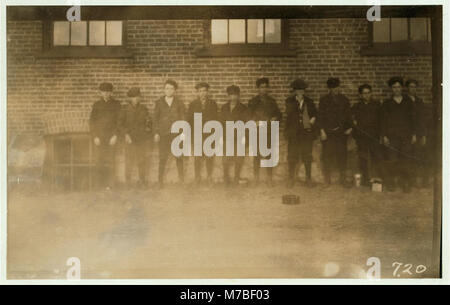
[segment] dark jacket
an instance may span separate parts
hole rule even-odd
[[[345,95],[339,94],[336,95],[328,94],[320,98],[317,122],[320,129],[324,129],[325,133],[335,133],[342,134],[348,129],[352,127],[351,113],[350,104],[348,99]]]
[[[191,126],[191,128],[193,128],[194,120],[194,113],[202,113],[202,119],[204,123],[208,121],[214,120],[218,120],[218,109],[217,104],[213,101],[209,99],[206,100],[204,105],[202,105],[202,103],[199,99],[195,99],[197,100],[192,101],[188,108],[187,115],[187,119]]]
[[[415,134],[414,116],[414,108],[411,100],[406,96],[404,96],[402,101],[399,105],[392,97],[384,101],[381,108],[380,129],[380,135],[383,136],[399,138],[404,138],[409,137]]]
[[[95,138],[98,137],[102,141],[108,141],[114,135],[118,135],[118,121],[119,115],[121,108],[120,102],[114,99],[112,99],[107,102],[101,99],[94,103],[90,116],[89,122],[91,135]]]
[[[282,118],[282,114],[277,104],[275,99],[268,95],[263,97],[261,95],[257,95],[250,100],[248,104],[248,108],[250,115],[250,120],[261,121],[268,121],[274,117],[280,122]]]
[[[282,114],[279,108],[275,99],[268,95],[263,96],[257,95],[250,100],[248,104],[249,120],[254,120],[258,126],[258,121],[263,121],[267,122],[267,142],[271,144],[272,138],[271,140],[272,135],[271,124],[270,120],[273,118],[281,124]]]
[[[426,136],[427,134],[427,126],[430,124],[427,122],[428,116],[427,110],[424,104],[422,99],[416,96],[414,101],[411,97],[408,96],[409,99],[411,99],[413,106],[413,110],[415,117],[414,128],[415,134],[419,137]]]
[[[357,140],[363,137],[369,137],[375,140],[379,140],[380,132],[380,117],[381,103],[377,100],[370,100],[367,104],[362,100],[360,100],[351,107],[352,116],[353,120],[353,129],[352,133],[353,137]]]
[[[148,110],[146,106],[140,103],[134,106],[130,103],[122,107],[122,110],[119,117],[119,127],[121,135],[125,136],[127,134],[130,136],[133,142],[141,142],[149,139],[151,130],[151,123]]]
[[[171,130],[172,124],[176,121],[185,119],[185,110],[184,105],[179,98],[175,96],[172,103],[170,107],[165,100],[165,97],[162,97],[155,102],[155,105],[153,121],[153,129],[154,133],[163,136],[167,136],[171,134]]]
[[[222,109],[220,114],[220,118],[223,124],[227,121],[240,121],[247,122],[250,118],[250,114],[247,107],[243,104],[240,102],[237,103],[235,107],[231,111],[231,103],[229,102],[222,106]],[[225,124],[224,126],[224,133],[225,131]]]
[[[231,112],[231,106],[229,101],[227,104],[223,105],[220,115],[221,120],[223,128],[224,140],[224,154],[226,150],[226,143],[227,139],[226,134],[226,121],[244,121],[244,125],[250,118],[250,114],[246,106],[240,102],[238,102]],[[240,141],[242,139],[237,139],[237,133],[235,132],[234,142]],[[248,137],[248,132],[243,136]],[[236,151],[236,145],[235,148]]]
[[[191,127],[192,133],[194,129],[194,113],[202,113],[202,120],[203,124],[209,121],[215,120],[219,120],[218,115],[218,109],[217,105],[213,100],[207,99],[203,105],[199,98],[190,103],[187,113],[187,120]],[[193,149],[195,144],[194,137],[191,137],[192,147]],[[203,138],[203,142],[209,134],[210,133],[204,133]],[[203,125],[202,128],[203,131]]]
[[[303,105],[307,105],[306,106],[310,119],[316,116],[316,124],[312,125],[310,130],[305,130],[302,122],[303,118],[303,114],[304,106],[300,109],[300,105],[294,94],[286,99],[286,118],[285,135],[288,140],[293,140],[298,138],[299,136],[308,134],[314,137],[316,134],[317,114],[317,110],[313,100],[306,96],[304,96],[304,100]]]

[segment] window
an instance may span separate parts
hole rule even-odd
[[[296,56],[295,50],[288,50],[288,21],[281,19],[212,19],[205,24],[205,34],[206,46],[196,52],[198,56]]]
[[[53,189],[70,190],[89,190],[93,187],[95,171],[94,148],[89,134],[80,133],[70,135],[64,134],[49,136],[49,161],[47,165],[49,172],[50,183]]]
[[[243,44],[248,44],[281,43],[281,19],[216,19],[211,21],[211,44],[234,44],[238,43]]]
[[[44,51],[41,57],[130,57],[131,55],[126,49],[126,22],[113,20],[90,20],[88,21],[77,21],[73,22],[65,21],[52,21],[44,23]]]
[[[123,44],[122,39],[122,21],[80,21],[76,22],[60,21],[55,21],[53,24],[53,46],[119,46]]]
[[[370,47],[362,50],[363,54],[370,55],[403,55],[426,54],[431,54],[431,26],[429,18],[382,18],[382,20],[373,22],[370,23],[370,30],[369,41]]]
[[[416,41],[431,42],[431,37],[430,22],[429,18],[385,18],[380,21],[373,23],[373,43],[383,43],[405,41]]]

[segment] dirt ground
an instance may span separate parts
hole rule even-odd
[[[275,187],[259,186],[240,186],[229,188],[219,185],[211,189],[205,187],[169,185],[163,190],[126,190],[74,193],[52,193],[45,191],[35,192],[28,188],[17,186],[8,193],[8,279],[65,279],[68,268],[65,263],[69,257],[78,257],[81,263],[81,279],[203,278],[366,278],[368,257],[380,258],[382,278],[429,277],[432,242],[432,203],[433,193],[431,189],[415,189],[411,194],[395,193],[376,193],[366,189],[355,188],[348,190],[335,185],[327,189],[320,185],[312,189],[299,185],[289,190],[279,183]],[[300,205],[284,205],[281,201],[282,194],[296,194],[300,196]],[[395,262],[403,264],[397,271]]]

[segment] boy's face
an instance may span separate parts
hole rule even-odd
[[[208,94],[208,89],[206,87],[202,87],[198,89],[197,88],[197,93],[200,100],[205,100],[207,98]]]
[[[165,84],[164,89],[165,96],[170,97],[174,96],[174,94],[176,90],[174,86],[170,84]]]
[[[365,101],[370,101],[371,97],[371,90],[367,88],[364,88],[361,93],[361,98]]]
[[[140,100],[140,97],[138,96],[134,97],[129,98],[131,99],[131,103],[133,106],[137,106],[135,105],[139,104]]]
[[[239,101],[239,95],[237,94],[229,94],[228,97],[230,102],[235,103]]]
[[[112,95],[112,92],[110,91],[100,91],[100,95],[105,101],[109,101]]]
[[[295,92],[296,96],[300,98],[302,98],[304,96],[305,90],[303,89],[296,89]]]
[[[258,88],[259,94],[262,95],[267,95],[269,91],[269,87],[267,83],[262,83],[264,84],[260,84],[260,86]]]
[[[410,83],[408,87],[408,93],[413,96],[416,95],[417,89],[417,85],[414,83]]]
[[[402,85],[398,82],[397,82],[393,84],[391,88],[394,95],[394,96],[398,96],[402,95],[402,89],[403,89]]]
[[[339,94],[340,90],[340,87],[338,86],[339,87],[331,88],[329,90],[331,94],[335,95]]]

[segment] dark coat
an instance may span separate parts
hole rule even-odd
[[[231,106],[229,101],[228,103],[222,106],[222,109],[220,115],[221,120],[223,128],[224,140],[224,151],[225,153],[227,139],[226,138],[226,121],[243,121],[245,125],[245,123],[250,119],[250,114],[247,107],[239,101],[233,110],[231,112]],[[235,135],[234,139],[236,144],[238,140],[236,134],[235,134]],[[247,137],[249,135],[243,135]],[[235,148],[236,150],[236,145]]]
[[[381,108],[380,129],[380,135],[385,136],[389,138],[404,138],[411,137],[415,132],[415,125],[414,121],[415,119],[414,108],[411,99],[404,95],[402,101],[399,105],[392,97],[384,101]]]
[[[281,124],[282,114],[279,108],[275,99],[268,95],[263,96],[257,95],[250,100],[248,104],[249,120],[254,120],[258,126],[259,121],[267,121],[267,142],[270,143],[272,142],[271,136],[272,132],[270,120],[273,118]],[[258,135],[259,133],[259,127],[258,129]]]
[[[285,135],[288,140],[292,140],[296,139],[300,136],[305,135],[311,135],[313,138],[316,134],[317,127],[317,121],[314,125],[312,125],[310,130],[305,130],[303,124],[301,121],[303,118],[303,113],[300,109],[299,103],[294,94],[286,99],[286,118]],[[317,110],[313,100],[308,97],[304,96],[304,105],[306,105],[309,117],[311,118],[316,117],[316,122],[317,120]]]
[[[342,134],[348,129],[352,127],[350,103],[348,99],[345,95],[339,94],[336,95],[328,94],[320,98],[317,122],[320,129],[324,129],[325,133],[338,133]]]
[[[176,121],[185,119],[185,109],[184,105],[179,98],[175,96],[173,101],[170,107],[165,100],[165,97],[162,97],[155,102],[155,105],[153,121],[153,129],[154,133],[163,136],[167,136],[171,134],[171,130],[172,124]]]
[[[91,135],[95,138],[98,137],[102,142],[107,141],[114,135],[118,135],[118,121],[121,108],[120,102],[114,99],[112,99],[107,102],[102,99],[94,103],[90,116],[89,122]]]
[[[427,131],[429,124],[428,120],[429,114],[428,116],[427,110],[422,99],[418,97],[415,97],[415,102],[410,96],[409,98],[411,99],[413,106],[413,110],[415,117],[415,122],[414,126],[415,134],[419,137],[425,136],[427,135]]]
[[[209,99],[207,99],[204,105],[204,107],[199,99],[195,99],[197,100],[192,101],[188,108],[187,115],[187,119],[191,126],[191,128],[193,128],[194,120],[194,113],[202,113],[202,118],[203,122],[205,122],[213,120],[218,120],[218,109],[217,104],[213,101]]]
[[[148,110],[146,106],[140,103],[134,106],[130,103],[122,107],[122,110],[119,117],[119,127],[121,135],[125,135],[128,134],[131,138],[133,142],[142,142],[148,140],[150,136],[151,128],[151,123]]]
[[[208,121],[219,120],[218,113],[218,109],[217,105],[213,100],[207,99],[204,105],[198,98],[190,103],[187,113],[187,120],[191,126],[191,130],[193,133],[194,125],[194,113],[202,113],[202,119],[204,125]],[[194,140],[194,136],[191,139],[192,145],[193,149],[195,144]],[[204,141],[209,134],[204,132],[203,139]],[[203,131],[203,125],[202,128]]]
[[[277,104],[275,99],[268,95],[264,97],[258,95],[249,100],[248,107],[249,111],[251,120],[260,121],[267,121],[274,117],[280,122],[282,118],[282,114]]]
[[[223,124],[227,121],[240,121],[247,122],[250,118],[250,114],[247,107],[243,104],[240,102],[238,102],[231,112],[231,106],[230,101],[222,106],[222,109],[220,114],[220,118]],[[224,132],[225,130],[225,124],[224,126]]]
[[[381,103],[377,100],[371,100],[366,104],[364,101],[360,100],[351,107],[353,122],[353,129],[352,136],[357,140],[363,137],[369,137],[376,141],[379,140],[380,132],[380,117]]]

